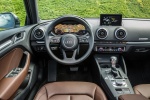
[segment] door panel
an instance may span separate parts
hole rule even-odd
[[[19,48],[17,48],[13,50],[8,53],[1,58],[0,59],[0,80],[14,68],[18,67],[23,54],[23,50]]]
[[[19,46],[20,47],[24,49],[25,49],[31,53],[32,53],[32,51],[30,47],[30,40],[29,42],[30,34],[30,30],[35,26],[30,25],[32,26],[27,26],[19,28],[12,29],[3,31],[0,31],[0,57],[4,56],[4,55],[15,48]]]
[[[9,99],[17,90],[21,84],[24,80],[28,72],[29,67],[30,63],[30,54],[27,52],[23,52],[23,50],[19,48],[16,48],[14,49],[10,52],[6,54],[1,58],[0,63],[0,71],[1,69],[0,73],[1,77],[0,84],[0,99]],[[21,63],[21,59],[24,54],[26,56],[25,63],[23,67],[18,65]],[[16,70],[17,68],[17,72]]]
[[[30,47],[30,40],[29,42],[30,34],[30,30],[36,25],[29,25],[31,26],[26,26],[18,28],[11,29],[3,31],[0,31],[0,100],[7,100],[16,96],[16,93],[18,93],[18,90],[20,86],[26,78],[29,71],[30,61],[30,52],[32,55],[32,51]]]

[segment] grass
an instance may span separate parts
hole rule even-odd
[[[97,18],[101,15],[99,14],[121,14],[126,18],[150,18],[150,0],[37,0],[38,2],[39,15],[41,19],[51,19],[56,18],[63,15],[77,15],[86,18],[90,18],[92,17]],[[21,22],[22,27],[23,26],[25,21],[25,17],[26,15],[24,7],[23,0],[0,0],[0,13],[5,12],[12,12],[16,14],[19,18]]]
[[[123,14],[123,17],[132,18],[150,18],[150,0],[38,0],[38,2],[40,17],[42,19],[49,19],[56,18],[59,16],[65,15],[69,14],[78,15],[85,18],[95,17],[99,17],[101,13],[106,14]]]

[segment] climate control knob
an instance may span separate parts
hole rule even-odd
[[[122,48],[118,48],[118,51],[121,52],[124,50]]]
[[[100,51],[104,51],[104,48],[101,47],[97,50]]]

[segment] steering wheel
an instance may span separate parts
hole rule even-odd
[[[86,21],[82,18],[75,16],[62,16],[64,17],[60,17],[54,20],[48,27],[48,28],[45,33],[45,42],[46,48],[50,56],[58,62],[62,64],[68,65],[72,65],[77,64],[85,60],[90,54],[93,48],[94,44],[94,36],[92,31],[91,30],[90,26],[87,21]],[[66,21],[64,20],[69,20],[78,22],[85,26],[86,29],[89,35],[87,36],[88,35],[77,36],[73,34],[67,34],[55,36],[49,35],[52,31],[55,25],[63,21]],[[52,44],[55,43],[60,44],[60,48],[62,52],[63,56],[63,59],[58,58],[52,51],[51,48],[51,44]],[[89,45],[87,50],[85,54],[81,57],[77,59],[76,58],[77,51],[79,47],[79,46],[81,43],[85,43]],[[67,51],[72,51],[73,53],[71,58],[67,57],[66,54]]]

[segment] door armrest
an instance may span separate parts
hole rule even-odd
[[[24,52],[24,53],[26,56],[24,67],[22,69],[16,76],[12,77],[5,77],[1,80],[0,81],[0,99],[5,100],[10,98],[17,90],[21,84],[24,80],[28,72],[29,67],[30,63],[30,54],[28,52]]]

